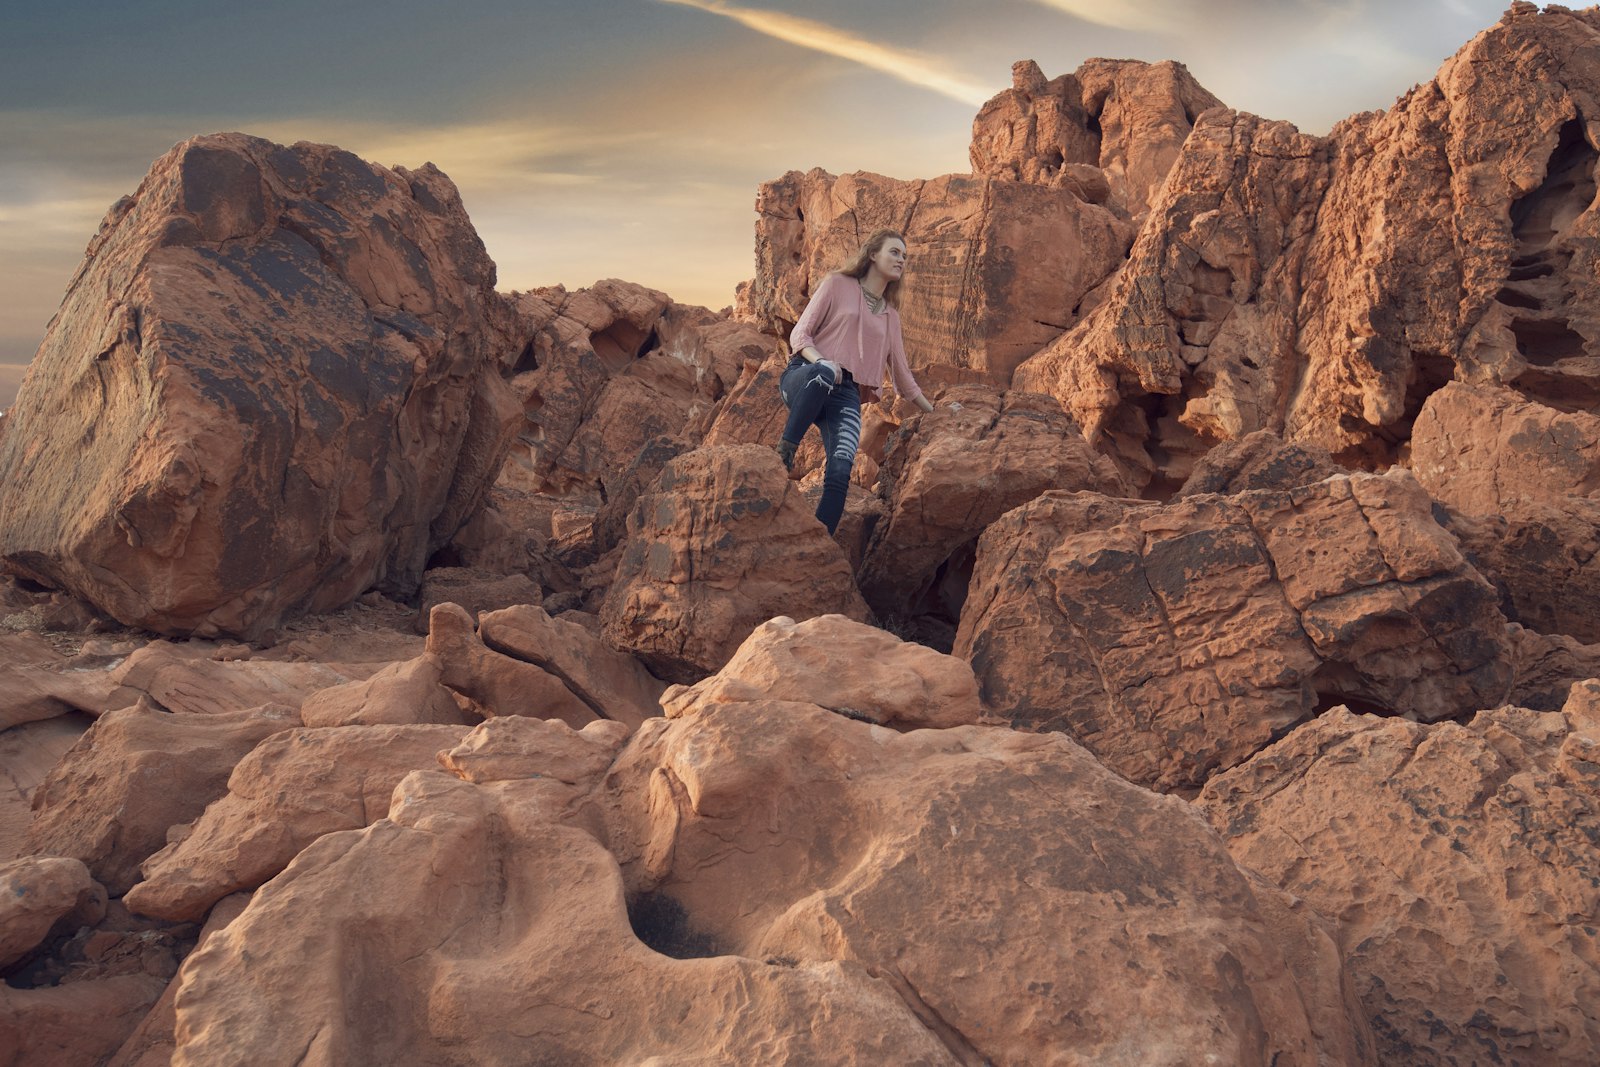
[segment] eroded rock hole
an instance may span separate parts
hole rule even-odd
[[[710,958],[721,954],[711,936],[693,929],[687,912],[679,900],[660,892],[639,894],[629,899],[627,911],[633,931],[640,941],[658,953],[676,959]]]
[[[1564,359],[1584,356],[1584,340],[1563,321],[1556,319],[1539,319],[1518,317],[1513,319],[1510,325],[1519,352],[1526,361],[1537,366],[1550,366]]]
[[[1596,196],[1595,168],[1600,156],[1585,138],[1581,121],[1575,117],[1563,125],[1544,180],[1537,189],[1516,201],[1511,208],[1511,221],[1519,255],[1547,247],[1580,215],[1590,207]]]
[[[515,364],[513,373],[520,374],[538,369],[539,365],[536,355],[534,342],[530,340],[519,355]]]
[[[611,374],[621,373],[637,358],[659,343],[655,331],[642,329],[628,322],[620,320],[590,336],[591,346],[602,363]]]

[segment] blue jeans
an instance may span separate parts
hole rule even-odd
[[[823,490],[816,515],[832,535],[835,531],[843,512],[851,473],[861,434],[860,395],[853,377],[845,370],[843,383],[834,384],[831,372],[796,355],[791,360],[780,379],[780,393],[789,410],[782,440],[798,446],[811,425],[818,425],[826,457]]]

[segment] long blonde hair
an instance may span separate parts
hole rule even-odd
[[[895,239],[906,245],[905,237],[895,229],[881,228],[870,234],[855,255],[834,273],[860,280],[866,276],[870,268],[872,259],[883,247],[888,240]],[[888,281],[883,294],[889,304],[898,310],[900,305],[901,277]]]

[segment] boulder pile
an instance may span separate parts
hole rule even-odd
[[[180,144],[106,217],[0,433],[0,890],[0,1065],[682,1064],[1592,1065],[1600,1056],[1600,521],[1600,13],[1519,3],[1390,109],[1348,119],[1323,138],[1223,106],[1179,64],[1097,60],[1051,80],[1029,61],[975,119],[970,173],[915,180],[795,171],[760,188],[756,276],[718,313],[621,280],[506,295],[445,175],[373,166],[335,148],[220,134]],[[809,441],[787,472],[775,452],[786,329],[861,231],[898,225],[917,252],[905,279],[906,339],[932,414],[887,397],[863,411],[862,452],[836,537],[813,519],[821,456]]]

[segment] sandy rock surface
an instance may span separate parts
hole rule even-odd
[[[885,631],[839,615],[826,615],[799,622],[781,615],[757,627],[719,672],[692,686],[673,686],[661,699],[667,717],[680,718],[716,704],[750,702],[764,699],[814,704],[853,719],[905,729],[975,724],[986,715],[971,668],[962,660],[899,639]]]
[[[439,754],[454,747],[469,730],[464,726],[428,725],[396,726],[355,726],[284,731],[267,738],[238,763],[228,780],[226,794],[211,802],[195,823],[172,828],[168,845],[141,863],[142,879],[125,894],[126,907],[138,914],[171,921],[202,920],[214,903],[235,892],[253,890],[280,872],[308,844],[327,833],[362,828],[385,816],[395,785],[412,770],[434,768]]]
[[[1327,935],[1313,920],[1284,918],[1286,899],[1233,868],[1217,839],[1185,805],[1121,783],[1068,741],[975,727],[899,735],[801,704],[722,704],[640,728],[607,771],[599,760],[571,783],[546,775],[474,783],[422,771],[401,781],[389,817],[364,830],[323,836],[190,957],[178,979],[175,1062],[380,1063],[401,1056],[518,1063],[530,1049],[557,1050],[569,1064],[637,1061],[1018,1063],[1126,1054],[1146,1063],[1183,1063],[1199,1037],[1237,1063],[1263,1047],[1283,1063],[1372,1062]],[[354,944],[385,995],[377,998],[340,963]],[[1193,964],[1166,969],[1146,965],[1147,944]],[[1076,843],[1065,852],[1038,843],[1070,822]],[[929,940],[925,931],[955,924],[960,938]],[[1139,1026],[1128,1026],[1127,1004],[1141,1004]],[[567,728],[528,722],[520,732]],[[1287,952],[1309,967],[1292,975]]]
[[[333,147],[304,144],[288,148],[235,133],[186,140],[157,162],[137,192],[115,204],[97,233],[29,372],[0,440],[0,558],[8,570],[74,593],[125,624],[176,634],[261,636],[288,615],[341,607],[372,587],[409,596],[427,560],[459,528],[493,480],[509,442],[517,410],[497,364],[509,319],[493,289],[494,269],[449,179],[429,164],[415,171],[377,167]]]
[[[1335,710],[1207,785],[1199,803],[1236,858],[1332,919],[1378,1043],[1381,1061],[1424,1065],[1477,1062],[1579,1065],[1592,1062],[1600,1037],[1594,1006],[1600,993],[1600,953],[1593,920],[1600,902],[1600,848],[1593,833],[1600,810],[1600,683],[1588,682],[1574,691],[1565,711],[1540,713],[1512,707],[1481,713],[1466,722],[1426,725]]]

